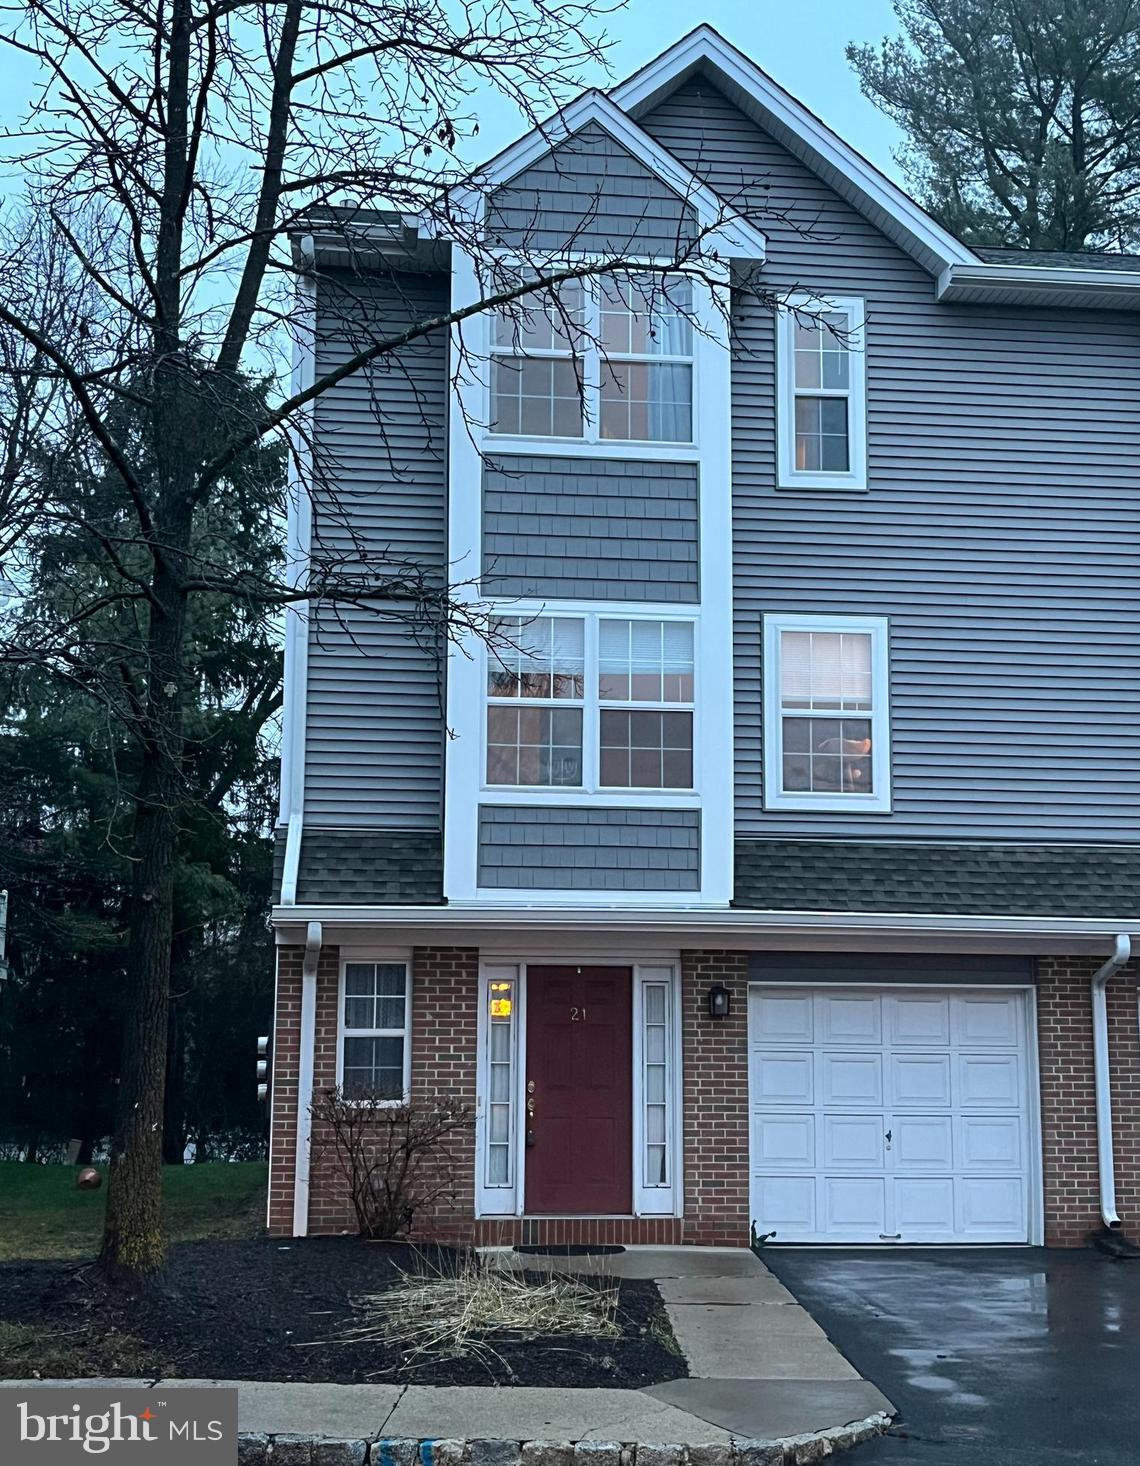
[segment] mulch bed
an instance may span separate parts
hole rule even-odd
[[[408,1372],[398,1349],[376,1343],[324,1343],[357,1318],[349,1302],[355,1296],[383,1291],[408,1271],[417,1271],[418,1254],[406,1246],[364,1243],[354,1238],[316,1238],[284,1242],[272,1239],[193,1242],[172,1247],[162,1284],[138,1297],[108,1287],[93,1267],[58,1261],[0,1264],[0,1346],[5,1324],[31,1327],[45,1339],[43,1375],[74,1373],[100,1375],[99,1349],[90,1342],[101,1338],[138,1340],[154,1372],[189,1378],[307,1381],[638,1387],[686,1375],[686,1364],[676,1346],[655,1284],[635,1279],[618,1281],[620,1338],[561,1337],[493,1341],[499,1360],[439,1359]],[[0,1347],[0,1376],[30,1375],[39,1350],[6,1352]],[[431,1269],[449,1269],[457,1254],[435,1249],[424,1255]],[[58,1346],[69,1338],[76,1339],[76,1357],[60,1368]]]

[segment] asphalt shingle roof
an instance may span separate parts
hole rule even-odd
[[[1127,925],[1140,920],[1140,846],[970,844],[772,839],[736,842],[736,907],[747,909],[1118,918]]]
[[[299,904],[361,905],[409,904],[442,904],[442,837],[436,832],[305,829],[302,838],[297,900]],[[275,852],[275,892],[279,892],[284,848],[284,832],[279,830]]]
[[[1012,247],[977,247],[974,252],[987,263],[1018,264],[1043,267],[1099,269],[1110,271],[1140,271],[1140,255],[1093,251],[1030,250]]]

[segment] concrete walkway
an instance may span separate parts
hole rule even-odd
[[[884,1396],[854,1370],[802,1307],[750,1252],[738,1250],[644,1248],[604,1257],[553,1258],[504,1252],[495,1255],[503,1265],[531,1270],[555,1270],[656,1279],[679,1344],[687,1357],[690,1377],[640,1390],[313,1384],[180,1379],[113,1381],[114,1385],[170,1389],[201,1384],[236,1385],[239,1391],[239,1429],[243,1434],[317,1436],[357,1441],[400,1440],[666,1442],[681,1446],[776,1440],[834,1430],[893,1409]],[[0,1387],[22,1384],[94,1385],[103,1381],[0,1381]]]
[[[807,1312],[751,1251],[741,1249],[641,1248],[608,1257],[552,1258],[514,1253],[499,1254],[506,1264],[656,1280],[677,1340],[688,1362],[689,1377],[633,1392],[672,1406],[690,1418],[677,1427],[694,1432],[703,1424],[706,1435],[686,1434],[668,1438],[686,1442],[732,1438],[771,1439],[825,1430],[893,1410],[890,1402],[852,1367]]]

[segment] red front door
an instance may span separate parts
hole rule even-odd
[[[532,1214],[626,1215],[632,1211],[632,972],[629,968],[558,966],[527,968],[527,1086],[526,1211]]]

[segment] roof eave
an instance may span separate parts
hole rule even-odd
[[[940,273],[936,290],[937,300],[945,302],[1067,306],[1073,308],[1140,310],[1140,271],[1111,271],[1063,267],[979,263],[950,266]]]

